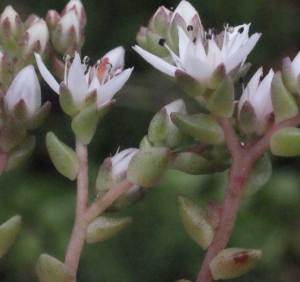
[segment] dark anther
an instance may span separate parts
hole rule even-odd
[[[193,38],[193,43],[196,43],[196,37]]]
[[[238,29],[238,31],[241,35],[243,33],[244,29],[244,27],[242,27]]]
[[[217,29],[216,28],[212,28],[211,31],[212,35],[216,36],[217,34]]]
[[[192,25],[188,25],[187,27],[187,31],[193,31],[193,26]]]
[[[223,28],[226,29],[228,28],[228,23],[226,22],[223,23]]]
[[[212,39],[212,33],[211,35],[210,30],[206,35],[206,39]]]
[[[260,77],[259,81],[262,82],[265,77],[263,75],[261,76]]]
[[[239,78],[239,83],[244,84],[244,78],[242,77]]]
[[[160,46],[164,46],[165,42],[166,42],[166,40],[162,38],[162,39],[159,40],[158,43]]]

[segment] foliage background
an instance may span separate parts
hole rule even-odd
[[[117,215],[130,215],[133,219],[133,225],[105,243],[85,246],[79,268],[78,281],[125,282],[173,282],[182,278],[195,280],[203,258],[204,253],[186,234],[178,218],[176,208],[176,194],[183,194],[205,204],[212,198],[222,199],[226,185],[226,173],[209,176],[188,176],[182,173],[170,171],[164,181],[157,187],[151,188],[146,198],[135,206],[122,211]],[[135,66],[134,73],[124,88],[116,96],[118,105],[103,121],[90,147],[90,160],[91,192],[98,168],[103,159],[116,151],[119,146],[123,148],[137,147],[143,135],[147,134],[147,126],[153,115],[164,105],[180,97],[189,103],[189,111],[195,110],[195,105],[169,80],[142,60],[130,47],[135,44],[135,37],[140,25],[146,25],[151,16],[161,4],[169,8],[177,6],[178,1],[164,1],[102,0],[98,1],[83,1],[88,18],[86,30],[86,41],[82,54],[91,56],[91,63],[116,46],[123,45],[126,49],[126,67]],[[70,129],[70,119],[61,113],[56,96],[44,83],[44,100],[51,100],[53,107],[51,115],[42,128],[37,131],[38,143],[34,155],[26,166],[14,172],[4,174],[0,180],[0,223],[17,213],[23,216],[23,227],[19,239],[7,255],[0,260],[0,281],[36,282],[35,263],[40,253],[48,253],[63,261],[73,222],[75,201],[75,184],[65,179],[56,172],[49,159],[44,144],[44,138],[47,131],[53,131],[65,142],[71,145],[75,142]],[[243,201],[230,246],[263,249],[263,259],[255,270],[233,281],[268,281],[279,282],[300,281],[300,192],[299,159],[274,158],[274,173],[268,185],[252,197]],[[221,31],[223,22],[228,22],[232,25],[251,22],[251,33],[262,32],[263,36],[247,60],[253,63],[249,78],[259,66],[264,66],[266,74],[271,66],[275,71],[280,70],[282,58],[286,56],[294,57],[300,49],[300,1],[260,0],[203,0],[190,2],[198,11],[205,27],[215,27]],[[62,10],[66,2],[50,0],[39,1],[35,0],[11,1],[1,0],[0,11],[8,4],[12,5],[24,21],[32,12],[44,18],[48,9]]]

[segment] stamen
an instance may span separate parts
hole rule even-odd
[[[63,59],[65,62],[64,77],[64,83],[67,84],[67,76],[68,62],[70,61],[71,57],[69,55],[65,55],[63,58]]]
[[[244,29],[244,27],[242,27],[238,29],[238,31],[241,35],[243,33]]]
[[[193,31],[193,26],[192,25],[188,25],[187,27],[187,31],[190,31],[188,32]]]
[[[208,29],[208,31],[206,35],[206,39],[208,40],[212,39],[216,36],[217,30],[214,28],[210,28],[212,29]]]
[[[158,43],[160,46],[164,47],[165,45],[166,40],[162,38],[162,39],[159,40]]]

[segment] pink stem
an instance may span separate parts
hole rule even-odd
[[[86,235],[86,230],[88,226],[89,222],[84,217],[88,204],[88,164],[87,158],[88,158],[86,145],[82,144],[82,142],[76,138],[76,151],[79,163],[79,169],[77,177],[77,194],[76,211],[75,222],[73,228],[72,233],[67,250],[65,258],[65,264],[75,277],[77,272],[80,257],[84,243]]]

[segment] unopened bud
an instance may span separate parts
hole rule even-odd
[[[222,279],[222,280],[235,278],[240,276],[244,274],[253,269],[258,260],[260,260],[262,256],[262,252],[259,250],[251,250],[236,248],[230,248],[220,251],[218,254],[210,263],[210,269],[214,280]]]
[[[79,20],[74,10],[70,10],[61,18],[52,34],[52,42],[55,49],[62,54],[66,55],[67,54],[73,56],[75,51],[80,52],[84,40],[83,35],[83,30],[80,24]]]
[[[7,39],[14,40],[18,40],[18,39],[22,32],[22,24],[21,20],[19,16],[16,12],[11,6],[7,6],[3,12],[0,19],[0,34],[1,42]]]
[[[74,10],[76,14],[77,18],[78,16],[79,21],[82,26],[85,26],[86,22],[86,16],[84,8],[80,0],[70,0],[66,6],[63,12],[62,11],[62,16],[72,10]]]
[[[23,54],[27,57],[31,56],[34,52],[39,52],[37,53],[43,54],[45,51],[49,38],[49,32],[46,23],[43,19],[40,19],[32,25],[24,34],[21,39],[20,44],[23,50]]]
[[[49,10],[46,15],[46,22],[48,27],[50,31],[53,31],[57,25],[61,18],[58,12],[54,10]]]

